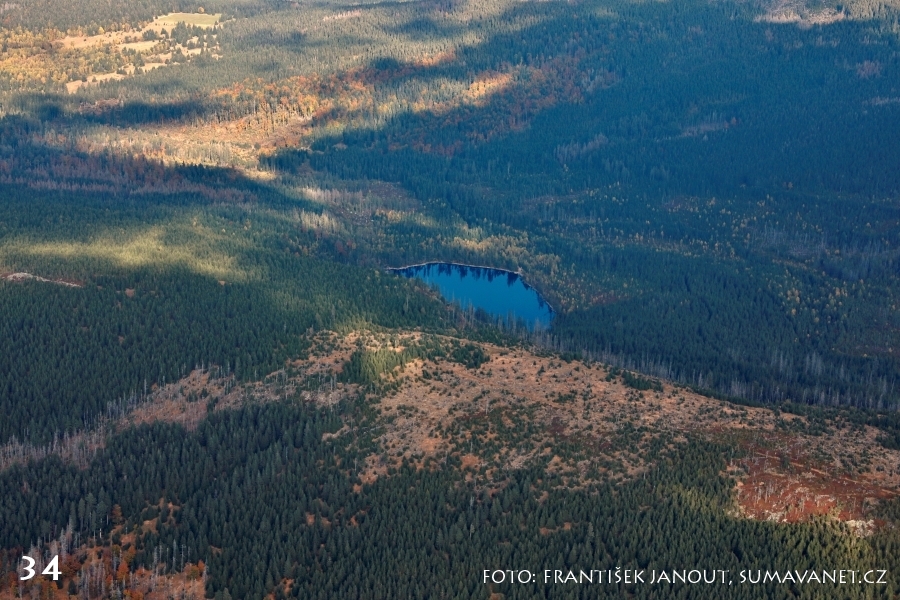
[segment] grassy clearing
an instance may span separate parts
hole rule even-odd
[[[173,12],[155,19],[152,26],[172,27],[182,22],[187,25],[208,28],[214,27],[220,20],[222,14],[209,14]]]

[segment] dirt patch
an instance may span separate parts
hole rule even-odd
[[[871,511],[880,501],[896,498],[897,492],[865,481],[850,479],[808,468],[793,474],[784,474],[775,469],[767,470],[757,461],[757,466],[738,483],[737,492],[739,506],[743,514],[754,519],[781,522],[795,522],[807,520],[814,516],[829,515],[843,521],[864,522]]]
[[[878,448],[875,429],[866,427],[832,433],[826,436],[799,436],[773,432],[742,444],[745,455],[729,464],[729,471],[738,477],[736,500],[741,513],[751,518],[780,522],[798,522],[817,516],[827,515],[855,525],[860,533],[870,532],[876,523],[865,521],[872,509],[883,501],[900,496],[896,452],[880,448],[876,454],[869,455],[870,448]],[[869,464],[860,466],[860,458]]]

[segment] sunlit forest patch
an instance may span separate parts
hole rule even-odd
[[[230,246],[235,244],[225,236],[225,232],[201,231],[197,227],[185,228],[180,232],[170,226],[165,228],[158,226],[143,230],[102,235],[86,243],[58,242],[37,242],[26,240],[8,241],[4,246],[4,259],[8,262],[13,262],[13,256],[32,256],[72,262],[95,261],[108,262],[118,268],[133,268],[149,266],[181,266],[200,274],[231,280],[245,280],[248,275],[236,264],[235,257],[217,250],[223,239],[228,240]]]

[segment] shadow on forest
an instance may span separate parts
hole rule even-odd
[[[346,179],[397,181],[420,200],[440,200],[472,225],[500,230],[507,224],[538,235],[577,219],[623,232],[605,256],[593,252],[587,235],[555,240],[547,252],[577,260],[584,271],[611,272],[630,252],[636,260],[618,268],[622,278],[659,264],[659,255],[631,240],[650,238],[660,223],[669,239],[699,239],[713,247],[731,233],[722,212],[691,202],[717,194],[747,201],[734,212],[774,197],[771,210],[790,217],[802,200],[812,227],[842,235],[873,214],[886,223],[897,216],[896,205],[860,211],[848,194],[873,194],[898,189],[897,104],[872,105],[871,97],[891,96],[896,66],[889,46],[863,45],[866,28],[853,22],[809,30],[729,19],[733,9],[698,2],[625,6],[620,17],[591,16],[594,5],[517,7],[497,19],[512,19],[540,9],[546,17],[521,30],[493,35],[479,45],[457,49],[454,61],[432,65],[376,58],[362,72],[363,81],[389,91],[412,80],[425,84],[446,77],[466,83],[501,70],[517,74],[515,82],[471,103],[441,111],[404,112],[375,127],[346,128],[317,140],[313,152],[284,149],[267,161],[285,173],[312,167]],[[55,196],[57,205],[108,221],[125,211],[136,217],[151,207],[225,205],[216,192],[247,192],[235,202],[241,219],[243,205],[319,210],[232,169],[190,166],[167,167],[109,152],[96,155],[44,141],[45,124],[84,128],[99,124],[129,126],[212,117],[217,108],[212,102],[128,103],[77,112],[70,98],[26,97],[27,115],[0,119],[0,156],[9,176],[35,173],[51,183],[83,185],[83,193],[5,187],[4,193],[19,195],[19,204],[6,203],[15,232],[43,231],[54,214],[32,200],[39,194]],[[761,359],[746,368],[728,353],[771,343],[752,321],[762,282],[728,298],[720,285],[706,294],[719,299],[721,310],[686,315],[682,300],[696,296],[691,290],[633,296],[632,300],[570,314],[571,338],[633,356],[679,356],[660,313],[685,325],[683,338],[706,340],[680,368],[686,373],[698,365],[720,364],[721,377],[770,376],[764,349],[752,355]],[[361,272],[295,256],[296,230],[274,240],[258,257],[247,251],[237,256],[265,273],[270,260],[309,309],[304,320],[287,331],[296,336],[308,327],[334,327],[384,314],[383,324],[416,325],[417,317],[404,308],[411,295],[391,292],[391,311],[370,305],[380,288]],[[270,315],[269,349],[276,347],[292,314],[282,289],[255,296],[247,285],[246,315],[259,308]],[[681,275],[698,269],[699,277],[712,282],[723,267],[715,261],[679,257],[652,285],[685,285]],[[693,325],[717,315],[735,337],[731,348],[714,330],[705,339]],[[779,312],[784,340],[777,347],[792,349],[794,320]],[[860,78],[855,65],[878,60],[882,65],[881,77]],[[344,114],[321,115],[319,121],[365,119],[366,107]],[[571,85],[579,93],[544,104],[537,101],[560,93],[556,81]],[[199,354],[186,360],[234,360],[233,349],[215,356]],[[161,185],[159,192],[132,194],[150,179]],[[221,291],[212,277],[205,277],[203,294]],[[458,143],[460,147],[444,155],[427,149]],[[817,43],[828,35],[841,35],[842,44]],[[597,324],[622,322],[625,328],[600,330]],[[811,204],[818,190],[830,194],[821,204]],[[726,309],[747,320],[736,328]],[[591,76],[606,73],[615,76],[594,85]],[[95,182],[109,183],[111,190],[90,191]],[[747,282],[747,275],[737,272],[727,282]],[[313,276],[306,280],[291,269],[300,266]],[[570,202],[599,189],[590,202]],[[240,339],[231,346],[249,348],[252,340]],[[172,376],[180,362],[159,370]],[[772,293],[767,296],[775,310],[782,307]],[[169,195],[162,188],[187,183]],[[240,359],[253,362],[248,350],[241,350]],[[838,365],[843,358],[833,353],[829,364]],[[71,181],[60,181],[59,172],[71,173]],[[60,170],[76,162],[80,172]],[[564,273],[553,283],[570,284]],[[314,47],[303,39],[298,51]],[[505,126],[514,111],[520,120]],[[540,88],[541,76],[554,85]],[[214,303],[204,317],[217,314]],[[21,205],[24,216],[11,215]],[[566,200],[561,210],[551,203]]]
[[[697,3],[693,11],[669,5],[631,6],[621,19],[598,18],[589,28],[563,16],[459,50],[454,63],[425,66],[403,63],[377,81],[382,86],[452,77],[473,79],[505,67],[521,79],[476,102],[441,111],[407,110],[376,126],[366,125],[366,110],[321,116],[322,123],[340,119],[364,124],[318,139],[310,151],[283,149],[269,163],[286,172],[308,165],[347,179],[378,179],[399,182],[421,200],[444,202],[472,227],[509,227],[538,236],[549,230],[568,232],[570,239],[553,238],[553,250],[586,270],[637,277],[648,289],[624,302],[576,310],[561,319],[560,335],[629,355],[678,356],[666,339],[702,340],[692,359],[677,359],[682,376],[699,365],[715,365],[724,390],[727,377],[774,381],[771,366],[729,354],[735,348],[762,358],[767,343],[794,352],[795,321],[782,314],[761,316],[767,330],[749,335],[733,331],[735,306],[762,313],[754,302],[781,302],[759,291],[773,261],[809,260],[824,276],[854,277],[866,269],[883,282],[897,263],[896,251],[874,250],[870,264],[864,256],[835,265],[814,242],[784,243],[785,234],[799,241],[810,229],[838,244],[861,248],[883,243],[867,229],[868,218],[883,228],[900,218],[896,202],[872,200],[900,189],[897,106],[872,101],[891,94],[889,44],[874,49],[866,40],[870,25],[850,22],[810,29],[730,19],[731,10]],[[636,275],[644,267],[652,272],[662,261],[651,240],[663,229],[667,240],[703,240],[707,244],[734,243],[736,254],[760,280],[738,296],[717,287],[700,295],[720,302],[713,314],[690,314],[679,302],[696,294],[679,287],[690,273],[709,283],[732,267],[709,258],[680,261],[672,272]],[[544,80],[580,86],[580,99],[538,105],[527,94],[529,83]],[[662,314],[687,329],[669,339],[669,331],[651,343],[634,342],[659,325]],[[746,215],[755,245],[733,239],[734,215]],[[869,368],[886,378],[894,359],[868,364],[865,357],[853,357],[857,374]],[[774,233],[755,223],[761,197],[780,232]],[[611,70],[613,83],[589,89],[580,76]],[[843,341],[814,350],[826,354],[832,366],[850,360],[834,349]],[[625,245],[592,252],[581,236],[598,235],[598,247],[609,241]],[[863,375],[852,383],[832,378],[835,390],[866,389]],[[612,264],[639,250],[651,252],[625,269]],[[884,66],[880,78],[859,75],[867,60]],[[797,379],[793,391],[803,395],[823,380]],[[698,334],[698,324],[716,321],[716,334]],[[542,98],[558,93],[561,87],[537,86]],[[729,273],[735,283],[753,281],[748,273]],[[585,45],[568,45],[571,34],[579,34]],[[512,113],[521,118],[514,126],[502,128]],[[701,199],[704,206],[681,207]],[[710,208],[724,199],[728,208]]]
[[[393,34],[400,34],[405,36],[409,39],[415,41],[432,39],[436,37],[446,39],[453,38],[466,32],[467,28],[461,25],[453,24],[439,23],[436,19],[420,17],[409,21],[401,25],[385,29]]]
[[[490,187],[507,187],[508,181],[498,179],[491,163],[506,162],[521,181],[539,174],[543,186],[530,193],[561,195],[580,189],[609,185],[629,185],[667,197],[679,194],[753,194],[787,187],[812,193],[889,194],[900,188],[896,165],[897,104],[883,100],[893,94],[887,69],[897,70],[886,47],[874,49],[866,40],[872,29],[870,23],[846,22],[806,29],[733,18],[733,9],[696,2],[690,5],[628,5],[617,20],[608,15],[593,17],[591,29],[549,7],[545,18],[523,30],[494,35],[482,44],[458,49],[454,61],[425,66],[407,62],[389,66],[370,64],[380,87],[416,82],[426,85],[441,78],[469,81],[481,74],[531,69],[532,74],[558,68],[582,71],[562,83],[575,87],[582,100],[552,102],[534,110],[535,99],[514,97],[520,90],[503,88],[476,105],[472,103],[436,113],[429,110],[401,112],[382,126],[343,130],[316,142],[317,164],[333,166],[348,177],[379,177],[406,182],[417,173],[403,175],[405,160],[417,170],[464,173],[467,181]],[[412,138],[422,147],[446,148],[463,143],[449,158],[426,152],[400,152],[387,162],[378,157]],[[486,141],[471,141],[525,106],[524,120]],[[441,27],[428,19],[418,19],[395,29],[409,36],[421,30],[439,36]],[[322,116],[320,120],[366,121],[367,108],[355,112]],[[344,144],[373,160],[336,158],[334,145]],[[296,160],[297,150],[285,149],[272,162],[286,168]],[[525,7],[511,10],[499,19],[511,20],[528,13]],[[608,142],[587,151],[584,146],[601,133]],[[608,72],[611,84],[584,80]],[[573,33],[585,41],[585,47],[573,47],[568,41]],[[866,74],[863,66],[882,70],[877,78]],[[540,90],[544,97],[558,95],[561,89]]]
[[[35,94],[24,94],[16,98],[15,103],[27,116],[46,125],[60,125],[66,127],[81,127],[91,125],[107,125],[125,127],[186,121],[192,119],[208,117],[215,113],[216,105],[201,100],[164,103],[138,102],[133,101],[124,103],[103,101],[90,105],[76,105],[77,98],[59,95]],[[21,119],[19,115],[7,115],[0,122],[1,128],[4,120],[8,124]]]
[[[376,127],[342,128],[341,133],[322,137],[315,145],[318,167],[338,169],[343,176],[386,179],[408,184],[423,171],[491,188],[529,187],[528,194],[560,194],[613,183],[663,195],[759,192],[791,182],[801,188],[856,193],[898,189],[895,105],[864,106],[886,88],[888,59],[881,78],[859,78],[853,68],[883,52],[862,43],[869,26],[848,22],[808,30],[732,18],[734,9],[693,2],[688,5],[615,4],[618,16],[596,13],[597,5],[518,6],[495,18],[502,22],[532,17],[536,21],[524,29],[493,34],[480,45],[460,47],[453,60],[427,65],[383,57],[372,59],[359,76],[361,83],[383,89],[446,79],[465,82],[484,74],[530,70],[524,77],[547,76],[547,68],[575,70],[561,82],[573,86],[580,101],[561,99],[532,108],[539,97],[516,98],[523,90],[503,88],[479,101],[440,111],[402,112]],[[207,98],[166,103],[130,102],[88,108],[74,107],[72,98],[34,95],[19,101],[37,121],[79,128],[99,124],[126,127],[213,118],[221,107]],[[460,30],[417,15],[391,32],[411,39],[456,37]],[[319,114],[314,123],[366,121],[368,107],[348,112]],[[269,163],[287,169],[308,159],[306,152],[284,148]],[[454,148],[449,157],[418,150],[393,153],[391,143],[409,146],[410,139],[419,147]],[[318,43],[302,38],[290,42],[300,54],[315,48]],[[584,149],[591,139],[601,134],[608,140],[601,147]],[[228,185],[258,186],[230,173]],[[503,126],[511,110],[520,113],[514,126]],[[824,34],[841,37],[842,45],[831,48]],[[335,155],[334,145],[349,145],[350,154]],[[537,89],[543,97],[559,95],[560,89]],[[263,61],[257,70],[274,71],[277,65]],[[584,41],[573,48],[572,35]],[[836,69],[840,60],[851,66]],[[596,75],[608,74],[609,84]]]

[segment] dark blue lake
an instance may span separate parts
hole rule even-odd
[[[391,271],[408,278],[416,278],[438,289],[446,301],[459,303],[463,308],[473,307],[482,309],[500,320],[522,321],[529,329],[548,328],[553,317],[553,310],[540,296],[535,289],[526,284],[518,274],[503,270],[446,263],[429,263],[398,269],[391,269]]]

